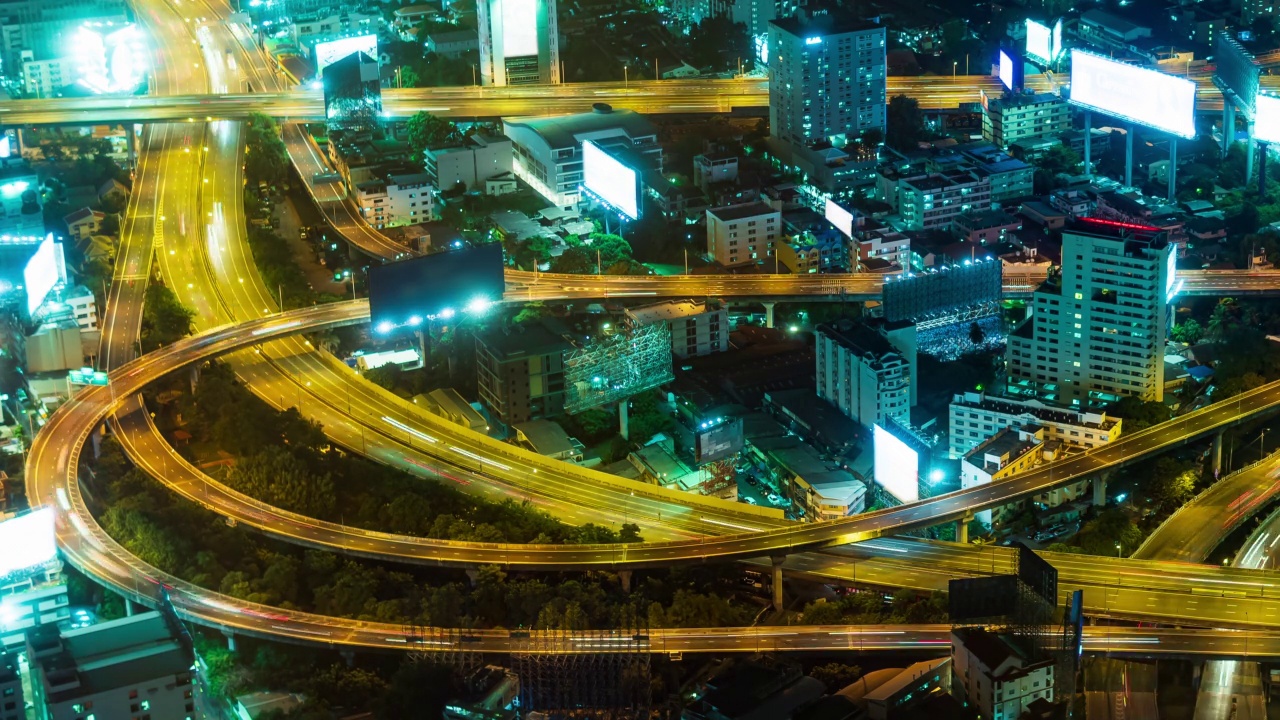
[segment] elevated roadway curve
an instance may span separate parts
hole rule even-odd
[[[1280,382],[1275,382],[1039,469],[996,482],[927,499],[917,503],[838,520],[765,529],[743,528],[754,531],[716,537],[630,545],[588,546],[558,546],[462,543],[423,539],[437,553],[436,562],[447,565],[494,564],[518,568],[565,569],[603,567],[622,569],[786,554],[800,550],[853,543],[962,518],[973,512],[1090,477],[1162,450],[1181,445],[1280,406]],[[120,367],[108,387],[87,389],[59,410],[34,442],[28,470],[30,498],[45,503],[54,498],[58,484],[67,492],[76,485],[79,443],[120,404],[114,398],[128,398],[159,377],[199,361],[296,333],[367,321],[368,305],[361,301],[348,301],[284,313],[227,326],[189,338]],[[505,445],[502,449],[512,464],[551,475],[564,464]],[[603,481],[635,486],[638,493],[653,493],[661,489],[598,474]],[[49,444],[62,448],[62,452],[47,451]]]

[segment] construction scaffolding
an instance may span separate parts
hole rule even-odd
[[[593,408],[616,403],[639,392],[673,381],[671,341],[670,329],[664,321],[628,329],[598,338],[569,352],[565,359],[565,411],[573,415]]]
[[[512,668],[520,680],[520,710],[522,718],[535,711],[553,719],[588,718],[595,720],[647,720],[652,714],[649,634],[640,612],[627,614],[632,618],[627,628],[589,632],[554,630],[533,632],[522,647],[511,654]]]

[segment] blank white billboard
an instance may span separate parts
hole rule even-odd
[[[999,79],[1006,89],[1014,90],[1014,68],[1013,61],[1005,51],[1001,50],[999,53]]]
[[[1119,62],[1073,49],[1071,56],[1071,84],[1070,99],[1072,103],[1186,138],[1195,138],[1194,109],[1196,85],[1190,80]]]
[[[585,189],[616,210],[634,220],[639,217],[639,180],[637,172],[624,164],[603,150],[591,140],[585,140],[583,144],[583,185]]]
[[[1257,141],[1264,142],[1280,142],[1280,97],[1258,94],[1255,98],[1254,136]]]
[[[830,199],[827,199],[825,205],[825,219],[842,232],[847,237],[852,237],[853,231],[853,223],[854,219],[851,212]]]
[[[38,567],[56,558],[54,512],[51,507],[44,507],[0,523],[0,548],[5,548],[0,554],[0,577],[30,568]]]
[[[375,60],[378,58],[378,52],[377,35],[369,34],[315,44],[314,51],[317,70],[317,74],[323,74],[324,69],[333,63],[344,58],[357,51],[365,53]]]
[[[1025,22],[1026,32],[1026,55],[1045,63],[1050,62],[1054,59],[1054,50],[1051,29],[1028,18]]]
[[[534,56],[538,53],[537,8],[539,0],[501,0],[503,38],[502,43],[504,58]]]
[[[1063,33],[1063,21],[1060,17],[1055,24],[1053,30],[1053,36],[1051,48],[1052,57],[1049,57],[1050,61],[1056,61],[1065,50],[1062,37]]]
[[[29,314],[33,314],[38,309],[50,292],[65,276],[65,268],[61,256],[61,245],[53,241],[53,236],[49,233],[38,247],[36,252],[24,268],[23,275]]]
[[[897,499],[904,503],[919,501],[918,454],[904,442],[877,424],[873,430],[874,470],[875,482]]]

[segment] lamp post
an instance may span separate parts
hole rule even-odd
[[[1117,552],[1117,557],[1120,558],[1122,557],[1122,547],[1121,543],[1117,542],[1115,544],[1115,548]]]
[[[628,91],[629,83],[629,66],[624,64],[624,92]]]
[[[958,65],[958,61],[953,61],[953,83],[956,79],[956,72]]]

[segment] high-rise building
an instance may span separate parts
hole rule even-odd
[[[532,84],[558,84],[560,80],[560,65],[558,43],[556,0],[480,0],[477,4],[481,84],[487,86],[527,85]]]
[[[1009,336],[1007,355],[1008,391],[1011,395],[1036,397],[1052,404],[1085,408],[1102,406],[1126,396],[1158,401],[1163,400],[1164,372],[1163,355],[1169,321],[1168,298],[1174,289],[1174,248],[1165,232],[1149,226],[1086,218],[1068,223],[1063,230],[1061,274],[1048,280],[1033,293],[1030,316]]]
[[[914,324],[907,322],[890,323],[880,320],[871,324],[863,322],[819,325],[816,331],[816,392],[819,397],[832,403],[846,415],[869,428],[875,425],[884,426],[887,418],[909,423],[910,409],[916,402],[916,333]]]
[[[36,717],[41,720],[61,720],[65,718],[112,718],[151,717],[157,720],[190,720],[201,716],[195,705],[192,671],[193,655],[189,644],[158,612],[147,612],[81,629],[61,631],[54,625],[42,625],[32,630],[27,639],[27,656],[32,672],[31,684]]]
[[[1005,97],[988,100],[983,107],[983,138],[1003,149],[1015,143],[1054,138],[1071,129],[1070,113],[1067,101],[1055,93],[1037,93],[1031,94],[1009,95]]]
[[[886,28],[870,22],[822,14],[773,20],[769,24],[768,52],[771,133],[780,141],[800,148],[823,140],[840,147],[869,129],[884,129],[886,110]]]

